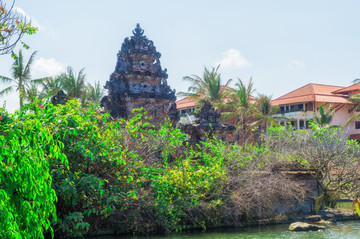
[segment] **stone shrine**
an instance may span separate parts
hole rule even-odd
[[[161,54],[157,51],[152,41],[147,39],[142,28],[138,23],[136,27],[133,31],[133,36],[125,38],[122,44],[121,49],[117,55],[117,63],[114,72],[110,75],[110,79],[106,83],[105,87],[108,91],[108,95],[103,97],[101,101],[101,106],[105,108],[115,118],[124,118],[128,119],[134,115],[130,112],[135,108],[144,108],[152,118],[149,122],[161,122],[165,117],[169,117],[174,124],[180,119],[176,107],[175,100],[176,102],[175,90],[172,90],[167,83],[168,74],[166,69],[162,70],[160,63]]]
[[[214,135],[219,139],[227,141],[233,141],[235,140],[233,136],[236,129],[234,125],[224,124],[220,124],[220,119],[221,115],[215,111],[210,103],[206,101],[202,107],[199,113],[195,114],[196,119],[195,124],[185,124],[180,127],[181,131],[189,135],[190,137],[187,141],[192,145],[196,145],[201,141],[205,141],[210,138]]]
[[[67,102],[68,98],[65,92],[61,89],[60,89],[58,93],[51,98],[51,103],[55,106],[59,104],[65,105]]]

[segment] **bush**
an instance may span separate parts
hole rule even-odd
[[[334,128],[327,126],[321,126],[313,124],[311,129],[307,130],[294,130],[290,128],[273,128],[269,131],[268,140],[270,147],[279,152],[282,152],[282,157],[295,161],[304,166],[316,181],[318,185],[321,189],[324,195],[320,197],[325,203],[334,205],[334,202],[339,195],[351,197],[359,190],[360,186],[358,180],[360,177],[360,166],[359,162],[360,150],[359,144],[355,141],[347,139],[341,128]]]
[[[25,116],[24,112],[12,114],[2,110],[0,113],[0,214],[0,238],[44,238],[44,234],[48,229],[53,235],[53,230],[51,226],[51,222],[56,222],[57,217],[55,206],[56,197],[54,189],[52,187],[52,178],[50,174],[50,162],[56,159],[66,168],[67,163],[66,158],[61,152],[63,144],[53,138],[50,130],[43,127],[41,119],[31,116]]]

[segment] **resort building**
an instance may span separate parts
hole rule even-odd
[[[286,94],[272,101],[272,106],[278,106],[281,108],[274,117],[281,125],[290,125],[298,129],[309,127],[309,123],[313,118],[313,113],[318,113],[320,105],[323,105],[326,111],[330,106],[336,110],[329,125],[343,125],[354,115],[354,111],[356,104],[348,100],[350,96],[354,95],[359,93],[360,83],[347,87],[336,86],[310,83]],[[345,131],[351,139],[360,139],[360,121],[355,121],[350,123],[346,126]]]
[[[176,104],[177,109],[179,113],[180,118],[179,123],[182,124],[190,124],[195,122],[195,110],[196,112],[199,108],[200,110],[200,105],[198,104],[196,99],[190,97],[186,97],[182,99],[177,101]]]

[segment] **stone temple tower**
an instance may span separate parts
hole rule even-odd
[[[132,109],[141,107],[148,112],[148,116],[152,117],[152,122],[161,122],[165,117],[169,117],[173,123],[177,122],[179,118],[175,102],[176,101],[175,90],[172,90],[167,83],[168,74],[166,69],[162,70],[160,62],[161,55],[156,49],[152,41],[147,39],[142,28],[138,23],[136,27],[133,31],[133,36],[125,38],[122,44],[121,49],[117,55],[117,61],[115,71],[110,75],[110,79],[106,83],[105,87],[108,91],[108,95],[101,100],[101,104],[114,118],[130,118]]]

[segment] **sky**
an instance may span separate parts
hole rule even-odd
[[[359,15],[360,1],[308,0],[297,1],[281,0],[226,0],[222,1],[204,0],[186,0],[178,1],[154,0],[150,1],[142,0],[131,1],[115,0],[94,1],[90,0],[15,0],[16,11],[27,15],[40,30],[34,35],[22,38],[31,48],[24,51],[27,58],[34,51],[38,51],[32,69],[32,79],[53,76],[65,71],[67,66],[72,66],[77,73],[84,67],[89,84],[99,80],[103,86],[115,68],[118,53],[125,38],[130,36],[137,23],[143,28],[148,39],[152,40],[158,51],[162,55],[160,59],[162,68],[166,68],[169,76],[168,83],[176,92],[187,91],[189,83],[182,80],[183,76],[202,75],[205,67],[216,67],[219,63],[223,84],[229,79],[233,79],[232,86],[240,79],[247,84],[251,76],[257,93],[272,95],[273,99],[309,83],[349,86],[354,79],[360,78],[360,20]],[[6,100],[6,107],[10,112],[19,108],[17,92],[0,98],[0,107]],[[13,61],[10,55],[0,55],[0,75],[11,77],[10,67]],[[0,90],[9,85],[0,84]],[[20,50],[20,45],[14,51]]]

